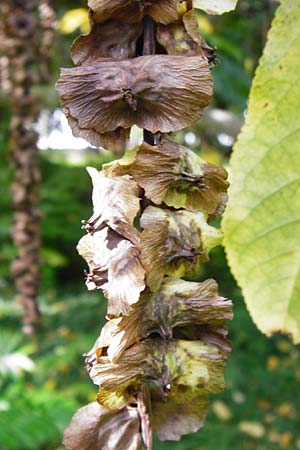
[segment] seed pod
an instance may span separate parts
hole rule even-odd
[[[83,224],[88,233],[79,242],[78,249],[89,265],[87,288],[102,289],[108,301],[107,321],[93,347],[85,356],[87,369],[92,380],[99,388],[97,400],[101,405],[100,409],[93,406],[90,420],[85,421],[86,410],[76,418],[67,434],[71,450],[84,449],[83,434],[91,435],[90,448],[117,449],[124,437],[123,448],[130,450],[152,450],[152,426],[161,440],[178,440],[184,434],[196,431],[202,427],[209,403],[208,396],[223,389],[225,364],[231,349],[224,325],[232,316],[232,303],[219,295],[217,283],[212,278],[201,283],[184,281],[181,277],[198,275],[201,265],[207,261],[210,249],[219,244],[223,233],[207,223],[222,213],[227,199],[227,174],[225,170],[208,163],[188,149],[173,142],[166,134],[179,130],[200,118],[211,99],[212,85],[209,64],[213,59],[213,51],[200,36],[191,0],[89,0],[92,29],[88,36],[81,36],[73,45],[73,58],[77,68],[62,70],[58,86],[65,112],[75,135],[84,137],[94,144],[124,150],[131,126],[136,125],[144,129],[144,144],[134,149],[128,150],[122,159],[103,166],[102,172],[89,168],[93,183],[93,216]],[[114,438],[112,424],[118,430]],[[122,31],[114,33],[116,26]]]

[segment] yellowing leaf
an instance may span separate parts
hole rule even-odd
[[[224,217],[223,228],[225,236],[224,241],[232,271],[242,289],[250,313],[259,329],[268,335],[279,331],[291,334],[295,342],[300,342],[300,215],[300,110],[299,106],[300,90],[299,76],[300,66],[300,0],[284,0],[278,10],[253,84],[246,123],[237,142],[231,164],[231,176],[230,201]]]
[[[65,34],[69,34],[75,32],[78,28],[84,33],[89,32],[90,27],[89,23],[88,14],[88,10],[84,8],[75,8],[77,9],[72,9],[65,13],[60,21],[59,26],[61,32]]]
[[[237,0],[194,0],[194,5],[195,7],[203,10],[210,14],[223,14],[223,13],[231,11],[235,9],[237,2]]]

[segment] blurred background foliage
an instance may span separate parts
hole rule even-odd
[[[75,246],[82,234],[80,222],[91,214],[91,184],[84,167],[91,164],[97,168],[114,157],[109,153],[89,148],[87,143],[72,140],[61,117],[58,98],[54,90],[54,82],[61,66],[72,66],[68,48],[77,35],[88,30],[86,1],[62,0],[56,2],[59,26],[52,68],[53,83],[42,89],[41,94],[44,100],[44,109],[37,127],[41,135],[40,142],[39,162],[43,176],[41,187],[42,231],[43,240],[42,259],[42,280],[40,301],[44,322],[39,334],[31,338],[21,335],[19,320],[20,311],[13,301],[14,294],[9,274],[9,265],[15,253],[9,234],[11,215],[9,188],[12,175],[7,162],[9,104],[0,96],[0,180],[2,191],[0,198],[1,221],[0,232],[0,450],[60,450],[62,433],[77,407],[95,399],[96,389],[91,383],[83,366],[82,354],[92,346],[100,328],[105,312],[105,301],[98,292],[86,292],[83,271],[86,265],[77,254]],[[299,349],[292,346],[287,337],[278,336],[268,339],[260,334],[252,323],[243,303],[239,290],[229,272],[223,250],[219,247],[211,254],[211,262],[205,266],[199,276],[199,280],[212,276],[219,282],[221,294],[234,300],[235,318],[229,326],[233,349],[226,373],[227,388],[224,394],[214,397],[204,430],[177,443],[155,443],[155,450],[255,450],[300,449],[300,431],[299,426],[300,398],[294,395],[300,384],[300,368]],[[265,42],[266,34],[277,4],[267,0],[240,0],[237,11],[217,18],[199,13],[199,25],[208,43],[217,47],[220,63],[213,71],[215,86],[214,104],[208,110],[203,121],[177,135],[178,140],[185,143],[211,162],[227,165],[232,146],[243,121],[251,81]]]

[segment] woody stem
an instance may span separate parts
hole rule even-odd
[[[145,16],[143,20],[144,31],[143,52],[143,56],[146,55],[150,55],[155,54],[156,49],[155,34],[155,23],[151,17],[149,16]],[[144,140],[147,144],[152,145],[154,145],[155,141],[154,136],[152,133],[147,130],[144,130],[143,135],[144,133]]]

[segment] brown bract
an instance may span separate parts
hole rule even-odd
[[[166,346],[164,341],[158,337],[154,339],[148,339],[134,345],[123,353],[118,362],[113,364],[108,356],[101,356],[95,360],[94,355],[89,352],[86,362],[89,373],[91,378],[95,384],[99,385],[98,402],[104,406],[112,409],[121,408],[125,406],[139,390],[144,382],[152,381],[162,390],[171,382],[168,367],[166,360]]]
[[[180,278],[184,276],[195,276],[198,272],[202,263],[208,261],[208,254],[210,249],[220,244],[222,236],[219,230],[207,224],[207,217],[201,212],[196,213],[183,210],[176,211],[149,206],[144,212],[141,217],[140,224],[143,229],[141,236],[141,259],[147,274],[147,284],[153,292],[160,287],[163,278],[165,274]]]
[[[183,326],[178,326],[173,329],[173,333],[174,339],[184,340],[191,341],[195,340],[199,340],[203,342],[208,345],[212,345],[218,348],[219,352],[224,355],[224,359],[228,357],[232,349],[231,342],[227,339],[228,331],[225,326],[204,324],[200,326],[198,325],[189,325],[187,324]],[[231,315],[230,319],[234,316],[231,310]]]
[[[71,128],[72,132],[75,137],[84,137],[88,142],[94,146],[98,147],[102,147],[107,150],[112,150],[121,155],[123,154],[130,136],[130,128],[126,129],[119,127],[115,130],[101,134],[96,131],[92,129],[86,129],[82,131],[78,125],[78,120],[68,116],[68,121]]]
[[[157,40],[162,47],[166,50],[169,55],[184,55],[193,56],[197,55],[206,56],[202,48],[203,41],[200,34],[196,17],[194,10],[190,10],[183,16],[182,21],[180,21],[166,25],[158,24],[156,34]]]
[[[176,397],[176,392],[171,392],[167,402],[163,400],[153,389],[151,394],[152,406],[153,428],[160,441],[179,441],[183,435],[193,433],[202,428],[209,404],[210,403],[207,396],[199,396],[195,395],[187,402],[178,401]]]
[[[73,417],[71,423],[65,431],[63,443],[66,448],[70,450],[142,450],[142,441],[140,431],[140,419],[137,407],[129,405],[122,409],[114,411],[107,409],[95,402],[93,402],[79,409]]]
[[[166,23],[165,24],[176,21],[179,17],[178,6],[181,2],[180,0],[89,0],[88,5],[94,13],[93,16],[95,21],[101,23],[111,18],[115,18],[115,19],[130,23],[139,22],[147,14],[151,16],[156,22]]]
[[[210,103],[212,92],[212,81],[206,57],[195,57],[160,55],[153,55],[118,61],[96,60],[91,64],[69,69],[62,69],[61,77],[57,84],[57,88],[61,96],[63,107],[75,135],[88,138],[90,130],[100,135],[120,129],[126,129],[135,124],[153,133],[160,132],[166,133],[178,130],[190,125],[202,116],[204,108]]]
[[[80,255],[87,261],[90,270],[86,282],[88,289],[102,289],[108,301],[107,315],[111,317],[115,317],[121,314],[128,315],[131,309],[131,305],[138,301],[140,293],[145,287],[145,271],[140,260],[140,252],[136,246],[126,239],[124,239],[107,227],[102,230],[94,233],[93,235],[89,234],[81,238],[77,248]]]
[[[103,24],[98,24],[92,21],[92,27],[89,34],[81,36],[74,41],[71,51],[72,58],[75,64],[78,65],[89,63],[101,57],[105,57],[117,59],[121,59],[132,58],[136,56],[136,46],[138,38],[142,35],[142,23],[130,24],[112,20],[111,20]]]
[[[173,336],[173,331],[183,339],[190,340],[198,339],[208,343],[216,345],[219,337],[219,328],[223,329],[225,321],[232,319],[232,302],[218,295],[218,286],[214,279],[209,279],[201,283],[189,282],[172,278],[165,278],[159,291],[152,293],[148,290],[143,293],[139,302],[133,305],[131,313],[128,317],[118,318],[114,322],[110,321],[102,328],[101,339],[98,343],[98,347],[108,346],[108,355],[113,362],[117,360],[124,350],[136,342],[149,336],[154,333],[159,333],[163,339],[170,340]],[[224,345],[224,352],[228,349],[221,330],[221,350]],[[110,339],[104,339],[109,331],[111,335]],[[193,327],[191,335],[190,327]],[[217,331],[217,337],[214,336]]]
[[[140,208],[139,188],[135,181],[128,175],[112,178],[105,175],[102,171],[100,172],[94,168],[88,167],[87,169],[92,179],[93,187],[92,199],[93,205],[93,215],[88,221],[84,222],[84,227],[91,233],[98,231],[107,226],[122,236],[134,243],[138,243],[140,239],[139,233],[133,225],[133,222]]]
[[[163,203],[176,208],[183,208],[193,211],[202,211],[209,215],[209,219],[214,219],[223,212],[227,201],[227,191],[229,184],[227,180],[227,172],[222,168],[206,162],[193,152],[185,147],[177,144],[168,138],[164,137],[159,145],[153,146],[143,143],[136,153],[135,162],[129,167],[128,171],[145,191],[145,195],[158,206]]]
[[[132,401],[132,396],[136,394],[144,382],[151,382],[158,387],[161,397],[167,401],[169,392],[175,392],[178,404],[188,402],[197,396],[205,396],[222,391],[224,387],[224,375],[225,363],[228,355],[221,351],[217,346],[199,341],[172,340],[168,342],[158,337],[151,337],[133,345],[123,353],[116,363],[111,363],[109,356],[101,356],[95,360],[92,356],[87,357],[87,365],[93,382],[99,386],[98,402],[104,406],[113,409],[120,409]]]

